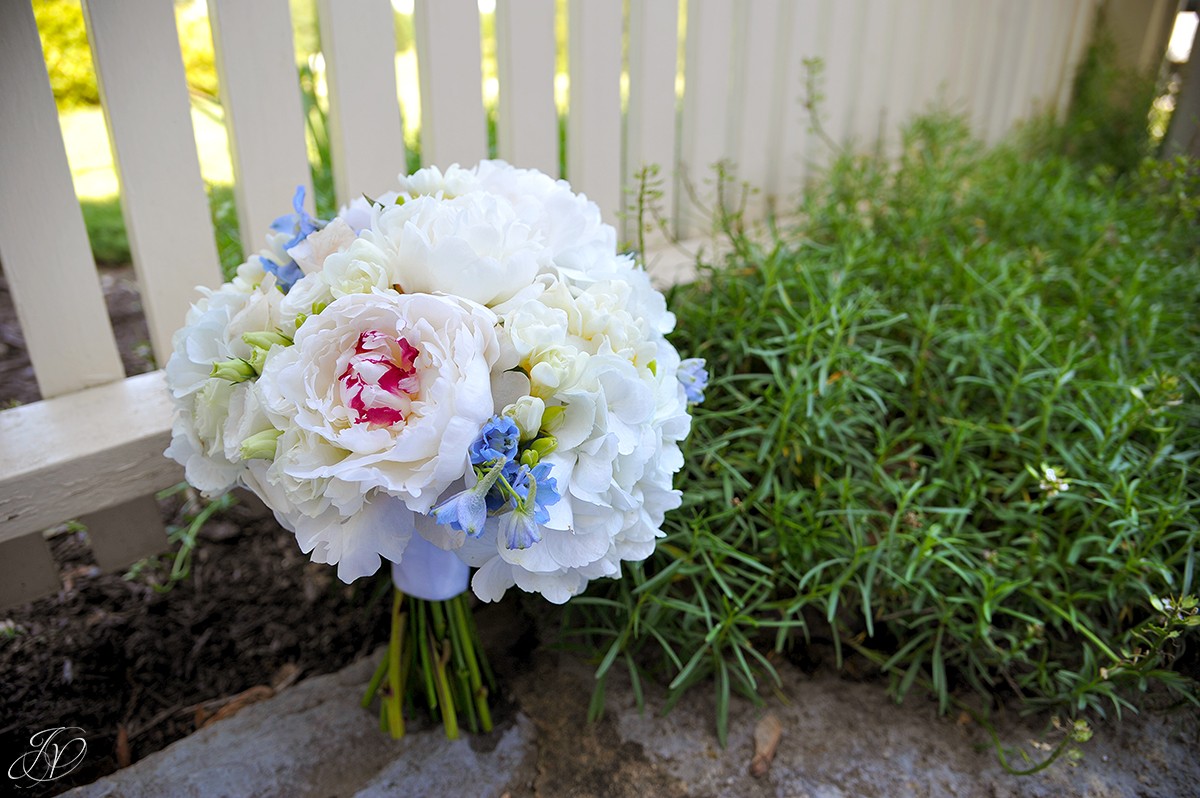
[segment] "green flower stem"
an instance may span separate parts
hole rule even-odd
[[[466,606],[465,596],[458,596],[450,601],[450,606],[459,635],[469,674],[471,695],[484,732],[489,732],[493,729],[488,702],[488,689],[483,684],[479,662],[474,645],[477,635],[470,613]],[[485,667],[488,662],[484,659]]]
[[[441,654],[437,652],[437,641],[432,637],[428,640],[431,651],[431,657],[434,663],[435,679],[440,700],[440,707],[443,724],[447,738],[453,740],[459,737],[457,718],[450,686],[446,672],[446,666],[450,659],[449,640],[442,639]]]
[[[380,699],[380,729],[397,739],[406,733],[403,712],[406,704],[424,704],[442,724],[448,739],[458,739],[462,722],[473,732],[490,732],[494,726],[486,699],[494,690],[494,681],[465,597],[460,596],[444,601],[429,601],[408,597],[406,608],[404,594],[395,588],[390,619],[391,637],[386,653],[368,683],[362,702],[364,709],[378,695]]]
[[[388,673],[390,690],[387,699],[389,732],[394,740],[403,737],[405,730],[402,714],[402,703],[405,691],[400,676],[401,649],[406,616],[400,612],[404,594],[397,588],[393,591],[393,600],[391,620],[391,643],[388,650]]]
[[[414,642],[420,653],[422,677],[425,685],[427,702],[430,709],[435,709],[438,705],[437,691],[434,684],[433,665],[430,653],[430,647],[425,643],[429,638],[427,611],[426,602],[416,602],[418,609],[419,624],[417,630],[417,635]]]
[[[465,641],[454,610],[456,599],[451,599],[446,602],[449,622],[448,630],[454,663],[454,670],[457,704],[466,708],[468,725],[472,732],[479,732],[479,721],[473,700],[467,658],[469,642]]]
[[[371,701],[377,693],[380,684],[387,671],[390,656],[385,656],[379,663],[369,683],[366,691],[361,701],[361,706],[365,708],[369,707]],[[389,652],[391,645],[389,642]]]

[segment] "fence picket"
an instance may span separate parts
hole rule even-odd
[[[728,149],[734,156],[737,179],[748,183],[760,191],[750,198],[746,211],[750,218],[761,217],[776,193],[775,156],[779,149],[782,114],[778,76],[783,74],[785,66],[780,50],[778,33],[783,9],[780,0],[740,0],[736,6],[738,29],[735,57],[740,57],[741,63],[735,74],[737,81],[731,96],[740,99],[740,108],[729,116],[736,124]]]
[[[976,4],[954,3],[956,18],[954,26],[955,35],[959,39],[952,64],[953,75],[950,81],[948,95],[954,111],[964,116],[968,114],[971,107],[970,93],[972,89],[973,67],[981,49],[983,32],[982,28],[983,8]]]
[[[164,364],[172,351],[172,335],[183,324],[190,303],[198,298],[194,288],[199,285],[215,287],[222,281],[208,202],[201,176],[172,5],[87,0],[84,4],[88,32],[120,182],[125,226],[156,361]]]
[[[158,504],[153,495],[147,495],[88,515],[84,524],[87,528],[89,543],[98,567],[106,571],[116,570],[167,548],[168,541]]]
[[[635,175],[645,167],[658,166],[661,180],[660,209],[671,215],[675,206],[676,120],[676,87],[678,40],[678,3],[673,0],[630,0],[629,17],[629,96],[627,117],[626,162],[626,182],[636,189]],[[629,227],[626,234],[631,237],[637,232]]]
[[[1075,0],[1058,0],[1056,7],[1058,12],[1055,16],[1052,29],[1047,38],[1047,44],[1053,51],[1045,55],[1038,93],[1040,110],[1049,114],[1054,114],[1057,108],[1058,88],[1066,69],[1066,62],[1069,55],[1066,44],[1070,39],[1076,4]]]
[[[894,33],[896,41],[892,56],[890,86],[886,102],[885,151],[891,158],[902,152],[901,131],[921,107],[924,96],[924,89],[922,85],[924,52],[930,45],[924,25],[928,11],[928,0],[912,0],[912,2],[898,2]]]
[[[337,202],[342,205],[363,194],[374,196],[394,187],[396,177],[407,169],[395,71],[396,45],[392,5],[388,0],[317,0],[322,52],[325,58],[329,103],[329,128],[333,179]]]
[[[549,175],[559,176],[558,120],[554,97],[555,48],[555,10],[553,0],[499,0],[495,13],[497,69],[499,85],[497,117],[497,152],[499,157],[523,168],[535,168]]]
[[[1010,7],[1007,3],[987,3],[978,29],[982,38],[982,46],[975,64],[976,73],[971,94],[974,99],[970,118],[973,135],[982,138],[987,134],[990,111],[995,105],[996,85],[1006,77],[1002,71],[1002,46],[1007,18]]]
[[[622,204],[621,121],[620,77],[621,73],[622,9],[620,3],[598,3],[587,0],[570,0],[568,8],[570,99],[567,135],[567,175],[574,188],[598,204],[607,223],[616,224]]]
[[[952,0],[930,0],[926,22],[927,42],[924,54],[923,75],[924,92],[922,101],[918,107],[921,113],[935,108],[945,108],[950,100],[954,66],[956,23],[955,7],[963,5]]]
[[[470,167],[487,155],[486,123],[482,97],[482,73],[480,51],[480,22],[476,0],[421,0],[415,6],[414,21],[421,99],[421,156],[423,164],[445,168],[453,163]]]
[[[852,128],[854,109],[858,99],[854,92],[862,66],[861,42],[865,31],[865,5],[863,0],[837,0],[827,13],[829,28],[827,36],[825,93],[826,97],[827,131],[837,141],[843,145]],[[825,155],[827,161],[837,153],[829,152]]]
[[[868,0],[864,10],[864,28],[860,45],[859,57],[862,61],[848,134],[855,145],[867,149],[873,148],[883,135],[885,122],[892,121],[881,112],[886,103],[887,81],[883,79],[890,69],[892,52],[895,42],[894,30],[896,5],[892,0]]]
[[[685,186],[707,207],[712,203],[711,192],[703,188],[714,179],[713,166],[725,157],[730,118],[729,110],[730,74],[732,70],[733,16],[733,0],[710,0],[702,4],[689,4],[685,42],[685,92],[683,100],[680,145],[680,174]],[[684,195],[679,204],[677,233],[682,239],[706,232],[703,228],[708,211],[698,207]]]
[[[0,609],[31,600],[57,591],[60,586],[58,570],[46,542],[41,535],[30,535],[0,542]]]
[[[795,0],[787,4],[785,20],[780,26],[784,42],[780,46],[785,58],[782,88],[783,127],[788,133],[779,150],[777,192],[781,195],[793,195],[802,188],[809,171],[809,151],[823,145],[811,131],[812,120],[805,106],[807,89],[808,71],[804,61],[820,56],[821,6],[820,0]]]
[[[28,3],[7,4],[4,23],[0,25],[0,141],[0,257],[41,394],[46,398],[123,378],[124,372],[105,306],[80,207],[76,199],[32,8]]]
[[[287,0],[209,0],[209,12],[221,98],[224,109],[235,178],[235,192],[243,250],[248,256],[263,247],[263,237],[272,220],[290,211],[290,202],[298,185],[306,188],[306,207],[313,212],[312,182],[304,133],[305,128]]]
[[[1006,122],[1015,87],[1015,76],[1019,68],[1019,62],[1023,47],[1025,21],[1028,5],[1022,0],[1013,0],[1004,4],[995,78],[991,88],[991,100],[987,115],[987,123],[983,137],[988,144],[995,144],[1006,129]]]
[[[1039,17],[1034,19],[1034,35],[1033,50],[1027,87],[1027,98],[1025,104],[1014,109],[1017,116],[1028,116],[1032,113],[1041,113],[1047,110],[1049,105],[1047,89],[1051,79],[1048,74],[1054,71],[1051,67],[1052,58],[1049,50],[1052,41],[1059,35],[1056,29],[1060,23],[1062,9],[1065,4],[1062,0],[1055,0],[1048,9],[1043,9]]]
[[[1019,117],[1024,109],[1028,108],[1033,100],[1032,85],[1032,71],[1036,53],[1036,45],[1039,38],[1035,0],[1015,0],[1019,8],[1019,22],[1013,34],[1016,40],[1010,54],[1012,58],[1007,106],[997,109],[1001,112],[994,117],[993,140],[998,140],[1007,131],[1012,119]]]

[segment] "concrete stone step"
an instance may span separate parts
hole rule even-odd
[[[701,686],[664,717],[664,690],[645,684],[646,707],[639,711],[629,681],[618,674],[609,681],[604,719],[588,725],[585,714],[594,682],[592,666],[574,657],[542,649],[528,661],[504,664],[510,699],[517,708],[492,734],[447,741],[439,728],[414,729],[399,742],[378,731],[378,716],[358,705],[377,658],[369,657],[337,673],[305,680],[266,701],[248,707],[103,780],[67,793],[72,798],[242,797],[459,796],[654,798],[678,796],[851,798],[857,796],[905,796],[1070,798],[1165,797],[1196,795],[1200,765],[1194,754],[1200,723],[1195,712],[1130,716],[1118,724],[1098,724],[1077,765],[1064,758],[1039,774],[1019,778],[1002,770],[984,730],[963,715],[939,716],[934,705],[919,694],[896,706],[880,684],[849,681],[822,670],[812,677],[785,663],[780,665],[781,685],[764,689],[760,704],[735,695],[731,701],[728,745],[722,749],[715,740],[713,689]],[[1046,754],[1033,743],[1056,743],[1055,733],[1008,713],[997,722],[1005,746],[1029,751],[1035,762]],[[755,728],[771,712],[781,733],[773,763],[762,777],[750,776]],[[1013,765],[1029,766],[1013,753]]]

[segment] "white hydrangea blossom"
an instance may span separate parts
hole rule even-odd
[[[271,427],[253,396],[254,385],[213,376],[214,366],[231,361],[250,361],[254,348],[243,340],[243,334],[274,331],[279,320],[282,294],[275,289],[274,276],[265,273],[255,258],[238,268],[235,279],[215,291],[202,289],[205,296],[190,309],[183,327],[173,335],[173,352],[165,368],[176,409],[171,444],[165,453],[185,467],[187,481],[208,495],[226,491],[235,484],[246,467],[237,452],[244,437]]]

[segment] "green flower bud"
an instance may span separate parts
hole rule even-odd
[[[538,454],[532,449],[528,449],[521,453],[519,460],[521,464],[531,468],[531,469],[538,464],[539,460]]]
[[[549,406],[544,410],[542,418],[542,429],[551,433],[555,432],[563,426],[566,409],[564,406]]]
[[[255,347],[252,351],[251,356],[248,362],[257,374],[261,374],[265,364],[268,350]]]
[[[259,459],[273,460],[276,454],[277,440],[283,432],[276,429],[270,429],[248,436],[242,443],[240,449],[242,460]]]
[[[257,376],[257,370],[248,362],[238,358],[228,360],[214,364],[210,376],[236,383],[240,383],[253,378]]]
[[[294,341],[279,333],[262,331],[263,332],[247,332],[242,335],[242,340],[248,345],[266,350],[273,345],[290,346]]]
[[[552,436],[546,436],[536,439],[527,451],[531,451],[535,453],[539,460],[545,457],[554,451],[557,446],[557,440]]]

